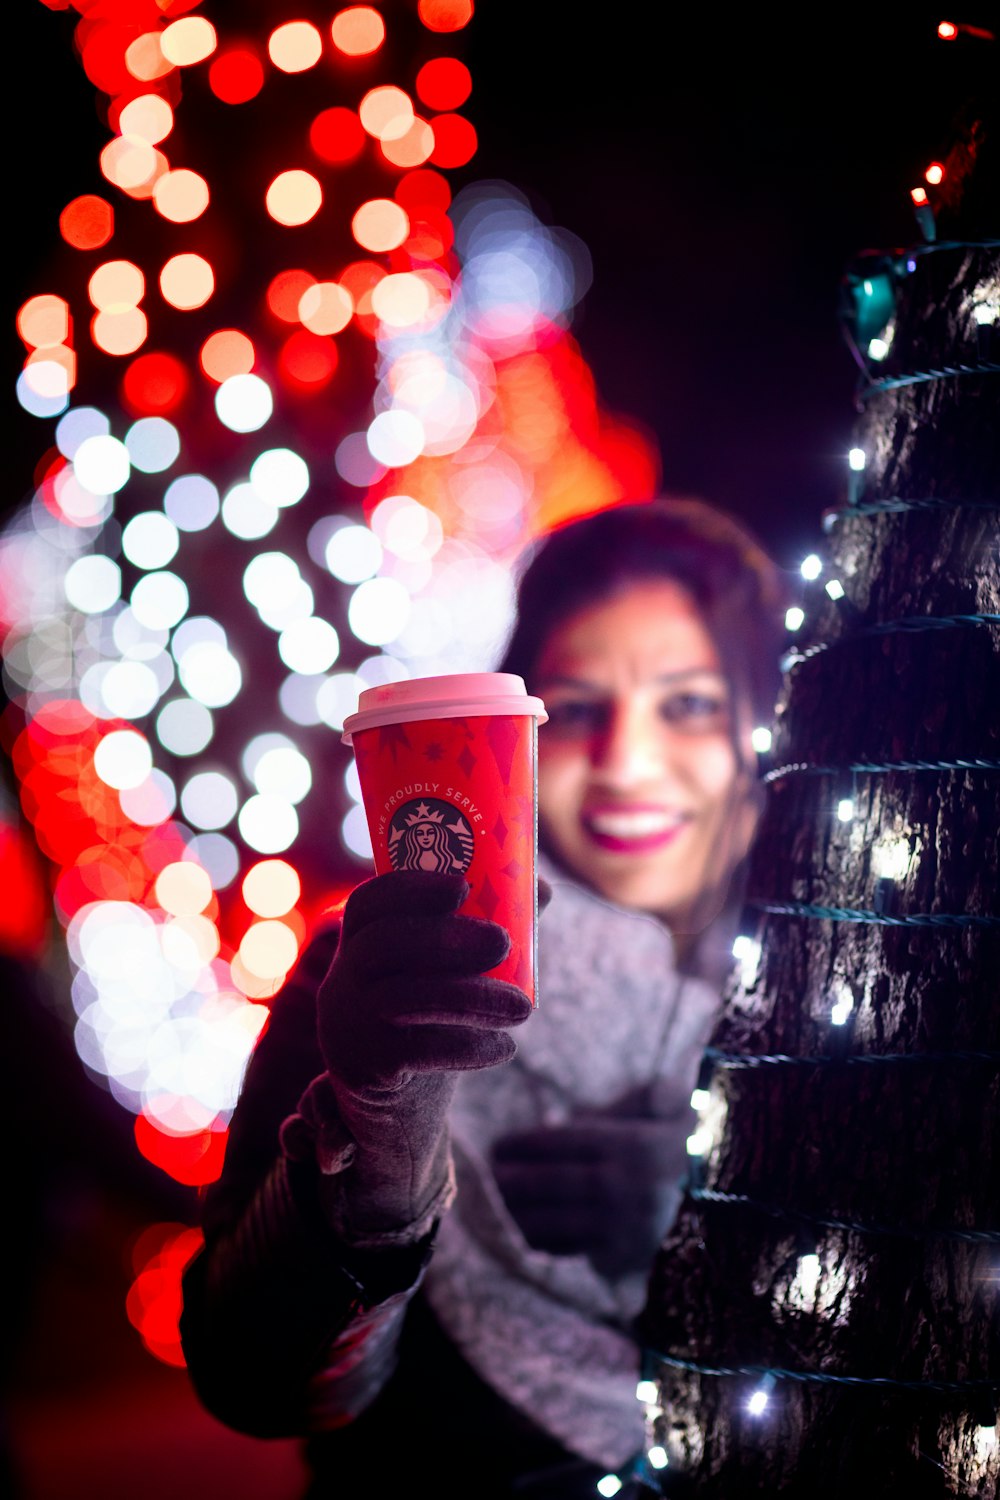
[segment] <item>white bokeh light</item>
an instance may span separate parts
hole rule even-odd
[[[278,651],[283,661],[291,670],[308,675],[325,672],[336,660],[339,654],[339,640],[335,628],[325,620],[312,616],[293,623],[282,631],[278,640]]]
[[[189,474],[178,477],[170,484],[164,494],[163,507],[167,516],[180,531],[196,532],[207,528],[219,513],[220,501],[218,489],[207,477],[199,474]]]
[[[279,509],[263,499],[250,483],[241,483],[230,488],[222,502],[221,511],[223,523],[232,534],[244,540],[254,540],[268,534],[275,526],[279,517]]]
[[[154,708],[160,696],[159,684],[155,673],[145,662],[124,660],[109,665],[101,682],[100,691],[107,713],[111,716],[133,719],[145,716]]]
[[[225,645],[217,641],[201,641],[184,652],[178,666],[179,679],[189,696],[209,708],[223,707],[233,701],[242,687],[242,674],[239,664]]]
[[[180,440],[178,432],[172,423],[161,417],[144,417],[133,423],[126,434],[125,444],[132,466],[142,472],[155,473],[164,471],[176,461],[180,452]]]
[[[329,538],[325,548],[324,558],[326,566],[333,576],[346,583],[360,583],[375,576],[383,557],[382,546],[378,538],[368,527],[359,525],[348,525],[340,528]]]
[[[216,392],[215,405],[220,421],[231,430],[242,433],[259,430],[271,417],[273,409],[273,398],[270,388],[262,378],[252,374],[237,374],[223,381]]]
[[[231,778],[220,772],[206,771],[192,776],[182,789],[180,796],[181,809],[185,818],[195,827],[202,830],[217,830],[231,822],[236,815],[238,804],[237,788]]]
[[[304,459],[293,450],[286,448],[278,448],[263,451],[250,467],[250,484],[264,501],[276,507],[290,506],[301,500],[308,491],[310,480],[308,467]]]
[[[249,798],[240,810],[238,821],[240,834],[247,845],[260,853],[271,854],[283,852],[293,843],[298,833],[298,818],[294,807],[284,799],[270,794],[257,794]]]
[[[372,645],[383,645],[396,639],[404,628],[410,613],[411,601],[408,592],[398,581],[388,578],[374,578],[360,584],[352,595],[348,609],[348,617],[351,630],[357,639]]]
[[[210,832],[197,835],[192,841],[188,851],[208,872],[215,890],[225,889],[238,875],[240,866],[239,851],[231,839],[221,833]]]
[[[367,429],[367,444],[372,457],[387,468],[401,467],[411,463],[424,451],[425,434],[422,422],[412,413],[405,410],[394,409],[376,415]]]
[[[165,705],[156,719],[156,733],[162,745],[173,754],[184,757],[199,754],[210,743],[214,730],[212,714],[205,705],[190,698],[179,698]]]
[[[139,786],[149,775],[152,769],[152,754],[148,743],[144,736],[134,730],[115,730],[104,736],[95,749],[94,764],[98,775],[105,784],[120,791]]]
[[[317,726],[323,720],[317,702],[318,694],[327,680],[323,674],[313,675],[291,673],[282,683],[279,689],[279,703],[282,713],[294,723],[303,726]]]
[[[137,582],[130,596],[130,605],[136,617],[142,624],[154,629],[170,629],[182,619],[188,608],[189,600],[187,585],[181,577],[171,571],[158,571],[147,574]]]
[[[359,694],[367,684],[355,673],[338,673],[324,680],[316,696],[316,707],[323,722],[333,729],[342,730],[346,717],[356,712]]]
[[[87,614],[97,614],[109,610],[119,598],[121,593],[121,569],[112,559],[98,554],[91,554],[79,558],[69,567],[64,580],[64,589],[68,602],[75,608]]]
[[[293,804],[300,802],[310,791],[312,784],[312,773],[308,760],[299,750],[291,746],[267,749],[257,762],[252,779],[258,793],[272,795]]]
[[[153,827],[165,822],[174,812],[177,802],[176,789],[172,779],[162,770],[154,768],[146,779],[138,787],[122,789],[119,793],[119,800],[122,810],[131,821],[140,826]]]
[[[178,529],[160,510],[138,513],[126,525],[122,534],[122,552],[135,566],[145,570],[164,568],[177,553],[179,544]]]
[[[94,495],[104,495],[116,493],[126,485],[129,479],[131,466],[128,451],[121,441],[108,434],[96,434],[83,440],[77,448],[73,461],[73,469],[78,483]]]
[[[55,440],[60,452],[68,459],[72,460],[81,443],[88,437],[108,435],[110,428],[109,418],[97,408],[89,406],[70,408],[61,419],[55,428]]]
[[[356,805],[348,811],[341,824],[341,838],[347,850],[359,859],[368,860],[372,858],[372,845],[366,816],[363,806]]]
[[[66,410],[69,400],[69,389],[65,371],[57,361],[35,361],[19,373],[16,383],[16,396],[21,407],[30,414],[39,418],[51,418]]]

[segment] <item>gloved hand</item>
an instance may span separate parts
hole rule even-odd
[[[401,871],[374,877],[354,890],[345,907],[339,947],[318,995],[318,1037],[341,1119],[356,1143],[356,1155],[337,1183],[337,1226],[359,1244],[375,1244],[427,1216],[449,1181],[447,1114],[459,1072],[508,1062],[517,1048],[505,1029],[523,1022],[532,1011],[528,997],[514,985],[486,975],[509,951],[509,936],[498,923],[456,914],[469,889],[461,876]]]
[[[501,1137],[494,1146],[493,1163],[499,1187],[511,1213],[531,1246],[556,1254],[585,1254],[598,1271],[611,1278],[648,1267],[680,1199],[680,1187],[687,1165],[686,1140],[694,1120],[686,1100],[668,1118],[612,1113],[580,1115],[562,1126],[546,1126]]]

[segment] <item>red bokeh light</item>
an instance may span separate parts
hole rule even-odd
[[[182,403],[189,388],[189,377],[185,365],[173,355],[161,352],[148,352],[133,360],[128,367],[122,380],[120,390],[123,403],[133,415],[166,415],[176,410]]]
[[[208,1129],[182,1135],[165,1132],[141,1113],[136,1117],[134,1129],[137,1146],[144,1157],[163,1170],[176,1180],[188,1186],[201,1186],[217,1180],[222,1170],[228,1131]]]
[[[937,34],[940,39],[948,41],[956,39],[958,34],[958,28],[956,24],[949,21],[941,21],[937,28]]]
[[[234,105],[247,102],[255,97],[263,86],[265,76],[263,63],[257,53],[245,47],[236,47],[218,55],[210,65],[208,73],[209,85],[213,93],[223,102]]]
[[[309,133],[310,145],[318,157],[331,164],[344,164],[354,160],[362,153],[367,136],[355,111],[339,106],[324,110],[313,120]]]
[[[300,329],[290,335],[283,345],[279,355],[279,371],[286,382],[302,391],[319,390],[329,383],[336,371],[339,357],[335,343],[331,338],[315,334],[305,329]]]
[[[404,207],[411,216],[430,208],[445,212],[450,205],[452,195],[449,183],[440,173],[429,169],[419,169],[407,173],[399,180],[394,193],[395,200]]]
[[[945,174],[945,166],[940,162],[935,161],[929,164],[924,174],[926,181],[932,185],[938,185],[944,180]]]
[[[180,1341],[179,1322],[182,1306],[182,1276],[187,1265],[203,1244],[203,1232],[181,1224],[152,1225],[137,1241],[132,1250],[133,1267],[137,1273],[126,1298],[126,1314],[148,1350],[163,1362],[176,1367],[184,1367],[185,1363]]]
[[[290,269],[279,273],[272,279],[267,291],[267,304],[274,316],[285,322],[296,324],[299,320],[299,307],[303,294],[312,286],[316,284],[316,278],[303,269]]]
[[[470,95],[472,87],[472,78],[469,69],[458,58],[440,57],[427,62],[419,71],[416,78],[416,92],[423,103],[432,109],[440,111],[451,111],[460,107]]]
[[[474,12],[473,0],[418,0],[417,10],[420,19],[429,30],[442,33],[458,31],[468,24]]]
[[[435,117],[432,122],[435,138],[435,147],[430,158],[434,165],[446,169],[451,169],[463,166],[471,159],[477,149],[478,141],[474,126],[465,118],[456,114],[443,114]]]
[[[926,190],[922,187],[916,187],[911,190],[910,196],[914,205],[920,207],[928,204],[928,196]]]
[[[111,205],[98,195],[84,194],[70,201],[60,214],[59,227],[63,239],[74,248],[85,251],[99,248],[109,242],[114,232],[114,213]]]

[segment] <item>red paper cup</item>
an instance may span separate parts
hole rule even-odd
[[[500,923],[511,934],[511,952],[493,973],[520,986],[536,1004],[537,884],[537,725],[547,718],[541,699],[528,696],[522,678],[510,673],[481,673],[422,678],[371,688],[360,694],[358,712],[345,721],[343,739],[354,751],[378,874],[403,869],[463,874],[471,889],[461,911]]]

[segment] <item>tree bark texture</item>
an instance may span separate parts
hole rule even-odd
[[[715,1065],[704,1120],[712,1141],[703,1163],[703,1186],[751,1203],[688,1198],[654,1265],[642,1332],[663,1410],[650,1421],[670,1460],[662,1481],[665,1494],[806,1496],[995,1497],[1000,1486],[997,1402],[1000,1391],[1000,1243],[953,1238],[949,1231],[1000,1231],[1000,927],[899,925],[761,912],[755,901],[873,911],[886,891],[887,913],[1000,917],[1000,769],[984,767],[820,774],[792,771],[773,779],[753,860],[745,929],[762,944],[759,966],[735,982],[712,1046],[725,1053],[845,1059],[818,1064]],[[829,517],[825,573],[809,590],[800,659],[786,672],[770,764],[845,768],[856,762],[1000,760],[1000,627],[981,624],[869,634],[870,626],[907,618],[1000,613],[1000,511],[966,503],[997,501],[1000,488],[1000,376],[986,373],[934,379],[867,395],[854,438],[869,460],[858,505],[890,497],[944,499],[951,507]],[[985,350],[974,307],[998,301],[998,250],[958,247],[918,255],[911,274],[900,261],[894,343],[879,378],[976,362]],[[762,1414],[747,1409],[757,1376],[689,1371],[654,1358],[652,1350],[716,1369],[764,1368],[916,1385],[776,1380]],[[880,859],[887,847],[907,864],[892,886],[878,886]],[[837,604],[823,590],[830,577],[840,578],[847,596]],[[938,1390],[934,1385],[993,1381],[992,1389]],[[855,800],[852,820],[836,816],[841,798]],[[907,1061],[847,1062],[904,1053]]]

